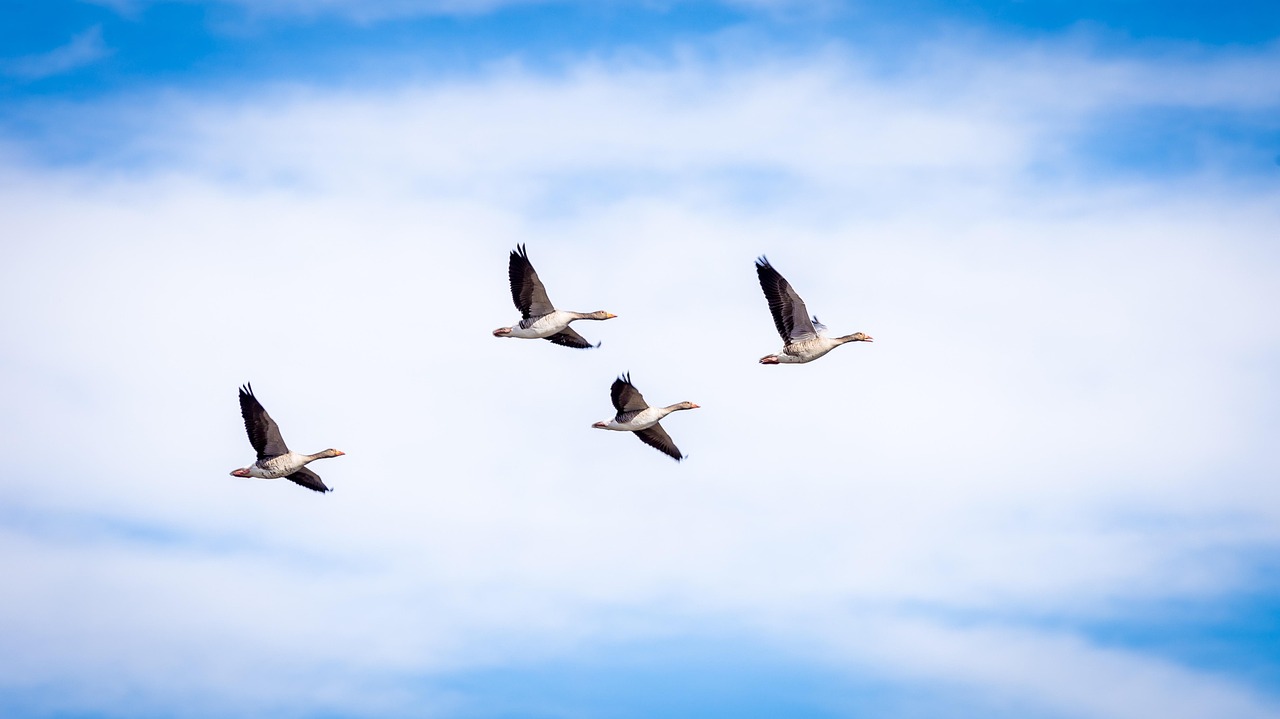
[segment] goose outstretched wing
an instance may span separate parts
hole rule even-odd
[[[249,383],[239,389],[239,399],[242,415],[250,442],[256,451],[259,460],[286,454],[289,450],[282,437],[278,426],[255,397]]]
[[[766,298],[778,332],[786,344],[817,338],[817,331],[803,301],[787,281],[769,263],[766,257],[761,256],[756,262],[757,273],[761,287]]]
[[[520,311],[523,319],[540,317],[551,313],[555,309],[548,297],[545,289],[529,259],[525,248],[522,244],[510,253],[509,266],[509,279],[514,304]]]

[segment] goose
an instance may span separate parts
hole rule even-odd
[[[664,429],[660,426],[659,421],[672,412],[700,408],[696,403],[686,401],[664,407],[650,407],[632,383],[628,373],[618,377],[611,386],[611,399],[617,413],[613,419],[594,423],[592,428],[633,432],[644,443],[679,461],[684,457]]]
[[[304,487],[321,493],[331,491],[318,475],[306,468],[306,464],[318,459],[344,456],[344,452],[330,448],[315,454],[303,455],[290,451],[283,440],[278,426],[255,397],[249,383],[239,389],[241,412],[249,439],[257,454],[257,461],[247,467],[234,470],[229,474],[237,477],[267,479],[286,478]]]
[[[818,359],[838,346],[850,342],[872,342],[873,338],[861,332],[834,338],[826,336],[827,327],[814,316],[811,320],[803,301],[787,281],[770,264],[766,257],[762,256],[756,260],[756,269],[760,284],[769,305],[777,330],[784,341],[784,348],[778,353],[765,356],[758,361],[762,364],[779,364],[806,363]]]
[[[503,337],[533,339],[545,339],[557,345],[581,349],[598,347],[599,343],[593,345],[568,326],[570,322],[581,319],[604,320],[615,318],[614,314],[604,311],[581,313],[555,309],[548,298],[545,288],[529,260],[525,247],[521,244],[509,254],[509,280],[514,304],[521,312],[522,320],[514,326],[498,328],[492,332],[495,337]]]

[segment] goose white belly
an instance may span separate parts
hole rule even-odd
[[[559,333],[568,327],[571,321],[575,318],[572,313],[556,310],[535,320],[526,327],[522,326],[527,320],[521,322],[512,327],[510,333],[506,336],[520,338],[542,339]]]
[[[627,422],[621,423],[614,419],[606,423],[603,428],[618,431],[640,431],[655,425],[665,416],[666,412],[660,412],[661,408],[649,407],[641,411]]]
[[[283,477],[292,474],[305,465],[307,461],[304,457],[293,452],[290,452],[264,461],[256,462],[249,468],[249,476],[265,479],[271,479]]]
[[[777,354],[779,363],[806,363],[820,358],[841,344],[830,338],[824,336],[820,336],[813,339],[792,343]]]

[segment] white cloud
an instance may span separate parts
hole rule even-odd
[[[337,16],[361,23],[427,16],[454,15],[468,16],[490,13],[504,8],[526,5],[549,5],[567,3],[571,0],[262,0],[181,0],[191,4],[217,5],[237,7],[253,17],[309,18],[323,16]],[[87,0],[127,16],[135,16],[146,6],[156,4],[157,0]]]
[[[1083,132],[1134,108],[1217,108],[1228,113],[1270,107],[1280,90],[1277,52],[1228,53],[1207,64],[1176,55],[1157,62],[1095,57],[1085,50],[1030,46],[982,56],[967,44],[928,49],[918,64],[886,79],[846,50],[832,49],[818,57],[750,62],[731,71],[689,59],[669,68],[585,63],[558,78],[538,77],[515,66],[495,69],[480,80],[446,80],[371,92],[284,88],[235,103],[168,101],[155,108],[145,98],[131,97],[117,109],[115,119],[137,129],[126,137],[103,139],[125,161],[155,162],[234,182],[344,192],[430,191],[443,194],[541,202],[585,183],[599,191],[677,186],[684,193],[765,187],[792,202],[815,192],[864,198],[872,211],[885,202],[916,202],[916,194],[945,190],[959,207],[996,201],[1033,166],[1050,167],[1070,181],[1088,164],[1075,143]],[[111,126],[110,111],[84,120],[50,116],[48,123],[76,122],[81,132]],[[1101,197],[1108,202],[1132,202],[1131,188],[1120,187]]]
[[[893,674],[901,672],[946,683],[988,687],[997,700],[1020,701],[1031,695],[1056,708],[1061,715],[1105,719],[1136,719],[1153,716],[1191,718],[1222,716],[1242,717],[1276,717],[1280,708],[1259,696],[1253,696],[1219,677],[1193,671],[1133,652],[1095,646],[1078,638],[1051,632],[978,627],[946,627],[923,621],[892,617],[873,622],[860,622],[833,633],[845,657],[870,664],[878,671]],[[836,622],[848,622],[848,617],[830,617]]]
[[[36,80],[67,73],[95,63],[110,54],[111,50],[107,47],[103,39],[101,27],[96,25],[78,34],[66,44],[45,53],[15,58],[0,59],[0,73],[27,80]]]
[[[0,199],[14,253],[0,271],[4,337],[2,403],[27,410],[0,418],[0,434],[20,449],[0,484],[11,505],[37,517],[100,516],[181,533],[174,544],[8,532],[0,548],[25,583],[0,612],[0,634],[16,638],[0,673],[20,685],[94,678],[159,703],[200,696],[209,712],[311,705],[377,714],[416,700],[379,679],[553,656],[587,642],[670,630],[714,618],[840,661],[1016,697],[1046,711],[1105,717],[1177,716],[1266,715],[1275,708],[1245,685],[1079,638],[1020,628],[1028,617],[1099,618],[1151,599],[1206,599],[1247,586],[1237,552],[1276,545],[1276,485],[1257,473],[1275,428],[1264,423],[1278,388],[1257,359],[1275,352],[1275,193],[1202,179],[1116,183],[1079,173],[1060,152],[1064,136],[1117,103],[1187,102],[1182,86],[1223,82],[1221,105],[1258,103],[1250,88],[1222,79],[1237,60],[1190,69],[1111,63],[1059,48],[1036,61],[879,78],[846,53],[718,71],[695,64],[653,71],[588,65],[555,80],[515,71],[382,93],[278,92],[235,102],[199,97],[157,103],[117,151],[141,165],[52,170],[9,161]],[[505,253],[524,241],[557,304],[621,315],[581,330],[605,346],[587,354],[488,336],[514,316],[505,285]],[[877,337],[805,367],[764,368],[754,361],[779,345],[750,267],[766,251],[828,325]],[[315,467],[338,491],[328,496],[226,476],[250,457],[233,397],[247,379],[298,449],[338,446],[349,454]],[[626,369],[652,402],[696,401],[704,406],[665,423],[690,460],[678,466],[631,438],[587,428],[609,414],[608,383]],[[993,616],[991,630],[963,631],[936,617],[911,619],[921,606]],[[349,676],[327,695],[298,698],[312,671]],[[1113,695],[1080,696],[1081,687],[1120,672],[1136,682]],[[1030,180],[1027,166],[1050,159],[1068,166],[1057,185]],[[265,682],[261,665],[291,665],[298,676]],[[816,615],[831,632],[820,640],[803,628]],[[883,619],[857,620],[849,608],[869,606]],[[86,688],[81,706],[110,701]],[[232,708],[212,700],[240,688]]]
[[[585,4],[578,0],[184,0],[190,3],[233,6],[252,16],[290,18],[302,17],[335,16],[359,23],[365,23],[426,16],[467,16],[482,15],[520,6]],[[723,0],[722,5],[778,14],[813,16],[818,13],[831,14],[840,6],[827,0],[801,2],[797,0]],[[683,4],[691,4],[684,0],[596,0],[586,5],[638,6],[649,9],[660,10]],[[146,5],[155,4],[156,0],[87,0],[130,16],[136,15]],[[714,4],[696,0],[696,4]]]

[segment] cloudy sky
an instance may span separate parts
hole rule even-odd
[[[0,402],[0,567],[0,713],[7,717],[671,717],[1167,719],[1280,717],[1280,70],[1280,9],[1255,2],[859,2],[619,0],[13,0],[0,23]],[[517,318],[506,284],[507,253],[523,242],[558,306],[620,315],[579,329],[603,347],[584,352],[489,334]],[[833,332],[874,335],[804,367],[756,364],[781,346],[751,266],[765,253]],[[247,380],[298,451],[337,447],[348,454],[315,465],[334,493],[227,476],[252,460],[235,396]],[[610,415],[609,382],[626,370],[652,403],[698,402],[663,424],[689,458],[679,465],[628,436],[589,428]]]

